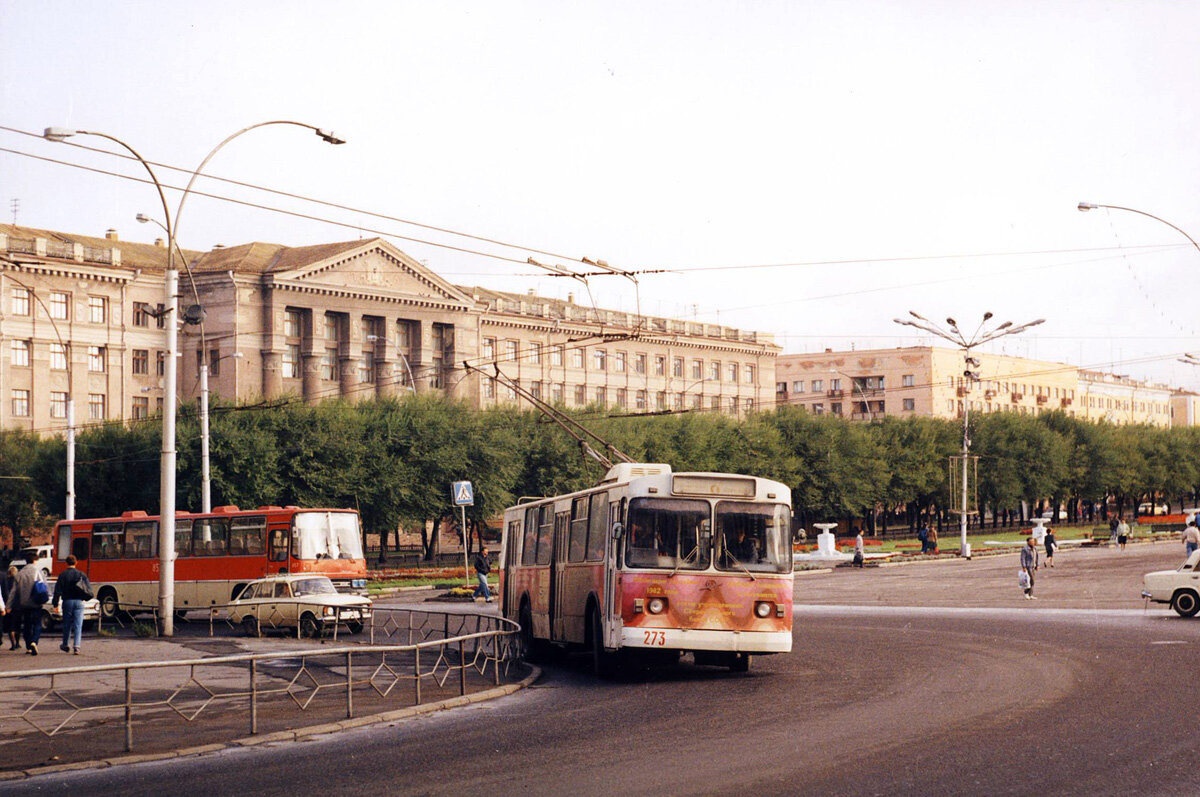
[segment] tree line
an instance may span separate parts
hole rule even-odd
[[[217,406],[211,412],[211,487],[214,504],[353,507],[360,511],[366,532],[381,533],[385,545],[398,527],[422,531],[427,557],[436,553],[436,535],[423,534],[429,522],[458,518],[450,499],[451,481],[473,480],[477,504],[469,509],[469,527],[495,518],[521,497],[559,494],[595,484],[603,468],[582,456],[577,443],[534,411],[507,406],[481,411],[440,397],[422,395],[363,402],[286,403],[275,407]],[[670,463],[676,471],[738,472],[773,478],[790,486],[798,524],[828,520],[850,520],[877,534],[908,534],[921,523],[953,523],[946,512],[959,502],[949,491],[948,458],[960,452],[962,422],[930,418],[883,418],[866,424],[788,406],[739,418],[700,412],[616,416],[594,407],[574,413],[579,420],[636,460]],[[1036,416],[1002,413],[971,418],[972,454],[978,456],[978,497],[986,524],[1017,524],[1052,507],[1065,509],[1071,521],[1096,522],[1113,510],[1131,515],[1142,501],[1165,501],[1177,507],[1195,501],[1200,485],[1200,429],[1121,426],[1084,421],[1058,412]],[[134,508],[157,512],[161,423],[150,421],[88,427],[76,436],[76,512],[79,517],[113,516]],[[20,532],[48,526],[61,516],[65,498],[65,440],[10,429],[0,433],[0,524]],[[200,505],[200,439],[195,407],[183,407],[178,419],[178,509],[196,511]]]

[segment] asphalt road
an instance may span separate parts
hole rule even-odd
[[[0,786],[0,790],[136,795],[221,793],[294,794],[300,789],[325,794],[731,794],[1196,794],[1196,673],[1200,620],[1182,620],[1161,606],[1146,610],[1137,595],[1141,572],[1178,563],[1181,552],[1173,545],[1146,545],[1124,551],[1074,551],[1038,581],[1039,601],[1024,601],[1016,585],[1015,555],[960,562],[798,576],[795,652],[756,660],[747,676],[688,665],[603,681],[586,674],[582,660],[551,664],[539,685],[507,698],[424,718],[305,742],[105,770],[60,774]]]

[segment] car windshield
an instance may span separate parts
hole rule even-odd
[[[313,595],[336,594],[336,590],[330,579],[326,577],[315,577],[295,581],[292,585],[294,595],[298,597],[303,596]]]
[[[295,517],[296,550],[300,559],[364,559],[358,516],[355,512],[299,512]]]
[[[785,504],[721,501],[716,504],[717,554],[717,569],[725,570],[759,572],[789,572],[793,566],[789,542],[790,512]]]
[[[710,562],[711,540],[710,506],[706,501],[637,498],[630,503],[625,559],[627,566],[698,570],[708,569]]]

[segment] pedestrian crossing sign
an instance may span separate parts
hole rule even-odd
[[[471,481],[458,481],[453,483],[452,490],[453,501],[456,506],[472,506],[474,502],[473,495],[473,487]]]

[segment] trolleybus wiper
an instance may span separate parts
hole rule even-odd
[[[748,576],[751,581],[757,581],[756,577],[747,569],[733,553],[727,550],[726,553],[730,560]]]

